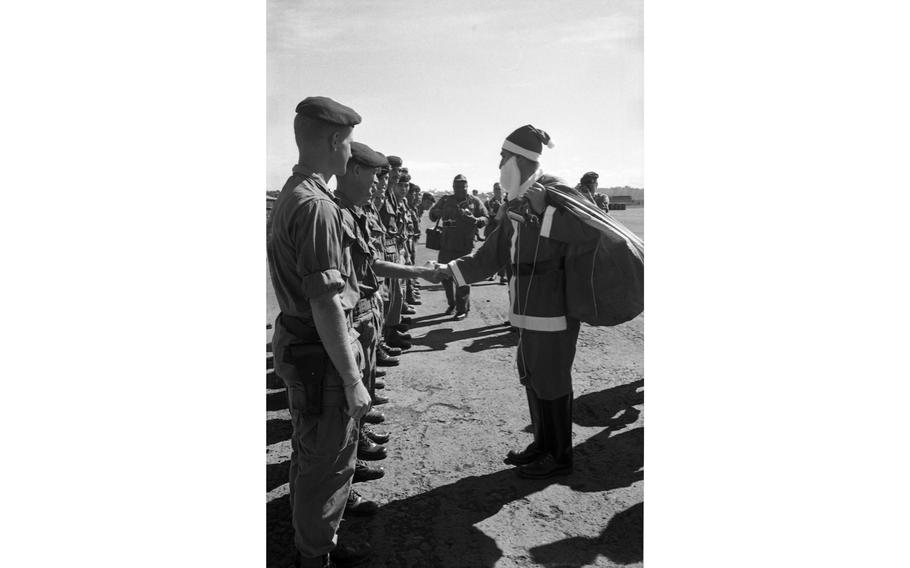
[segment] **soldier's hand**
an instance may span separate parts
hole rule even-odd
[[[454,275],[452,270],[448,264],[436,264],[436,274],[440,281],[444,279],[453,279]]]
[[[546,207],[546,188],[538,182],[535,182],[527,191],[524,196],[534,212],[539,215],[543,213]]]
[[[347,412],[354,420],[359,420],[370,410],[371,402],[371,398],[367,390],[362,381],[358,380],[353,386],[345,386],[344,390],[347,403]]]

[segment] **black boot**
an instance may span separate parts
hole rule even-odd
[[[541,422],[540,409],[536,395],[531,387],[526,389],[529,411],[534,439],[523,451],[510,450],[504,460],[504,463],[517,466],[528,464],[534,462],[544,454],[546,447],[542,435],[542,426]]]
[[[534,479],[543,479],[561,475],[567,475],[572,473],[573,465],[572,440],[572,393],[558,399],[550,401],[540,400],[541,412],[543,419],[543,437],[547,445],[547,453],[533,463],[518,468],[518,475],[523,478]]]

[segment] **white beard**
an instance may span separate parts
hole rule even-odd
[[[526,180],[522,183],[520,180],[521,174],[517,164],[517,158],[512,155],[500,169],[500,185],[506,193],[507,200],[521,199],[529,188],[544,174],[540,167]]]

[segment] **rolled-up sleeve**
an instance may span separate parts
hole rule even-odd
[[[309,206],[300,208],[294,237],[297,251],[297,270],[302,282],[303,292],[309,299],[315,299],[330,293],[339,293],[345,288],[346,266],[343,245],[343,229],[341,213],[335,204],[326,200],[316,200]]]

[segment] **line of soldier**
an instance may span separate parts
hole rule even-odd
[[[353,128],[362,118],[353,110],[326,97],[309,97],[298,104],[293,125],[300,158],[274,204],[269,220],[267,245],[270,275],[280,309],[272,340],[276,373],[286,386],[292,425],[289,483],[296,567],[359,566],[371,556],[368,543],[337,543],[337,532],[344,514],[375,514],[377,505],[354,492],[351,483],[381,478],[385,471],[366,462],[384,459],[390,435],[372,430],[370,425],[385,421],[383,414],[371,408],[389,401],[376,392],[385,386],[379,366],[399,365],[396,355],[411,346],[406,317],[420,301],[416,277],[438,283],[440,276],[434,268],[414,266],[414,247],[419,230],[415,194],[399,158],[389,158],[352,139]],[[334,195],[327,185],[333,176],[338,178]]]

